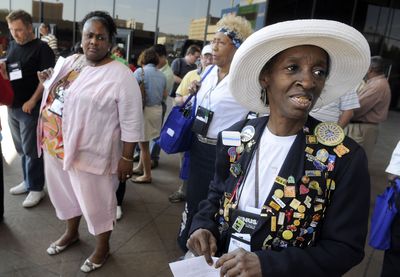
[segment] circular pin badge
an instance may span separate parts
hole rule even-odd
[[[228,150],[228,155],[232,157],[233,156],[235,156],[237,152],[236,151],[236,147],[230,147]]]
[[[303,213],[307,210],[306,209],[304,205],[299,205],[297,209],[299,211],[297,212]]]
[[[277,189],[274,191],[274,195],[279,198],[281,198],[285,195],[284,194],[283,190],[279,189]]]
[[[309,188],[317,190],[320,189],[320,186],[318,182],[316,181],[311,181],[309,185]]]
[[[300,224],[300,220],[296,220],[298,219],[294,220],[293,224],[296,226],[300,226],[301,222]]]
[[[236,153],[241,154],[244,150],[244,145],[242,144],[236,147]]]
[[[308,184],[310,182],[310,178],[307,176],[303,176],[301,180],[302,180],[303,184]]]
[[[285,230],[284,232],[283,230],[282,236],[285,240],[289,240],[293,238],[293,233],[289,230]]]
[[[242,142],[247,142],[251,140],[254,136],[255,134],[255,130],[254,126],[248,125],[242,129],[240,136]]]
[[[328,146],[335,146],[341,143],[344,139],[345,135],[343,130],[340,126],[333,122],[323,122],[319,124],[315,127],[314,134],[316,136],[318,141],[322,144]]]

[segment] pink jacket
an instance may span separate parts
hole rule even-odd
[[[64,171],[72,168],[99,175],[115,174],[122,152],[122,141],[133,142],[143,141],[144,136],[143,129],[143,116],[140,90],[138,84],[129,68],[115,60],[107,64],[97,67],[87,66],[83,68],[78,77],[65,92],[65,99],[62,122],[64,146]],[[76,56],[72,56],[66,60],[54,82],[56,82],[69,72]],[[42,134],[40,114],[37,132],[38,136],[38,148],[41,148]],[[46,89],[42,98],[41,111],[45,105],[50,90]]]

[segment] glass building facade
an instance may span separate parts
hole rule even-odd
[[[269,0],[267,3],[266,26],[281,21],[287,20],[312,18],[319,19],[327,19],[336,20],[350,25],[362,32],[368,41],[371,48],[371,55],[380,55],[387,61],[386,74],[389,80],[391,86],[392,94],[391,109],[400,109],[399,97],[400,95],[400,1],[396,0]]]
[[[135,59],[142,50],[154,44],[154,32],[142,30],[143,24],[130,20],[118,20],[118,14],[126,18],[130,18],[133,10],[138,7],[134,6],[131,0],[96,0],[94,1],[80,0],[0,0],[0,54],[6,49],[7,41],[11,38],[5,18],[10,10],[22,9],[30,13],[33,19],[36,35],[39,36],[38,25],[42,22],[50,23],[51,32],[57,36],[60,53],[64,56],[68,55],[73,51],[74,45],[80,45],[80,40],[79,23],[88,12],[96,10],[102,10],[107,11],[114,17],[119,28],[115,43],[121,45],[126,51],[126,60]],[[142,24],[139,28],[132,28],[132,26],[136,26]],[[135,47],[131,46],[135,43]]]

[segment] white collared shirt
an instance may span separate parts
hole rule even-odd
[[[245,118],[249,111],[238,103],[233,97],[231,93],[228,89],[228,75],[218,83],[218,67],[216,65],[209,73],[203,81],[197,95],[197,100],[196,111],[199,105],[214,112],[213,118],[209,127],[207,135],[208,138],[216,139],[219,132],[231,126],[235,123]],[[210,69],[210,65],[203,71],[206,72]]]

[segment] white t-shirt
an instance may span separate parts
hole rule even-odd
[[[214,112],[212,120],[208,130],[207,137],[210,138],[216,139],[219,132],[231,126],[235,123],[245,118],[249,111],[238,103],[233,97],[231,93],[228,89],[228,81],[227,83],[228,76],[223,79],[217,84],[218,80],[218,67],[215,65],[203,81],[197,95],[197,100],[196,111],[199,105]],[[204,73],[209,71],[210,66],[205,69]]]
[[[248,207],[260,209],[268,196],[276,178],[297,135],[283,137],[272,134],[266,126],[261,138],[259,146],[260,147],[259,154],[260,154],[259,161],[259,199],[258,207],[255,207],[255,169],[257,154],[255,153],[248,170],[247,177],[241,186],[241,190],[238,207],[241,210],[249,211]]]

